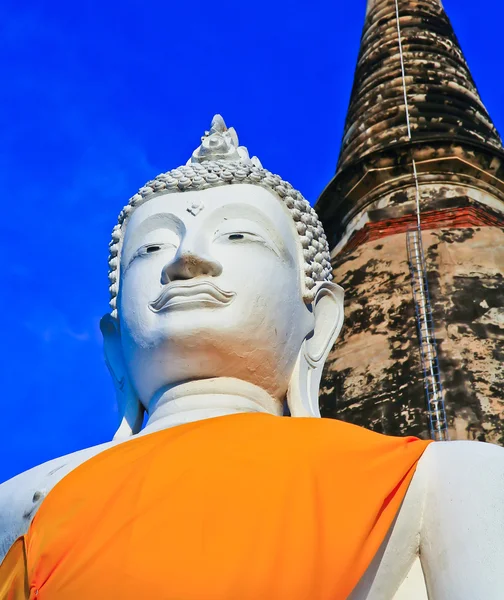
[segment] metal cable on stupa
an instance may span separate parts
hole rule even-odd
[[[445,405],[435,335],[435,329],[430,298],[426,263],[422,240],[420,195],[418,177],[415,158],[411,153],[412,170],[415,186],[416,214],[417,227],[406,232],[406,242],[417,325],[421,365],[422,366],[430,433],[433,440],[438,441],[445,441],[449,440]],[[412,141],[407,89],[398,0],[395,0],[396,22],[400,61],[408,140]]]

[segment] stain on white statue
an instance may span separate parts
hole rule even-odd
[[[331,469],[310,472],[310,440],[321,444],[320,462],[341,430],[379,442],[384,436],[319,418],[318,391],[324,362],[343,324],[343,290],[332,281],[328,243],[318,217],[303,196],[289,184],[269,172],[239,144],[236,132],[217,115],[188,163],[145,184],[122,211],[110,245],[110,273],[111,313],[102,318],[105,358],[115,385],[121,419],[113,441],[48,462],[0,485],[0,558],[13,550],[16,539],[26,534],[28,559],[23,573],[29,596],[50,599],[88,597],[94,593],[76,578],[71,582],[51,568],[42,580],[43,567],[30,567],[30,556],[37,557],[37,540],[58,534],[50,513],[63,493],[77,493],[78,499],[93,491],[77,490],[80,473],[90,481],[103,467],[93,460],[110,461],[124,448],[132,451],[175,431],[197,436],[193,424],[218,428],[228,423],[231,434],[240,436],[241,416],[259,414],[275,427],[292,419],[308,433],[292,446],[290,458],[278,472],[280,481],[288,463],[293,471],[291,486],[304,485],[305,477],[321,482],[315,495],[323,494]],[[240,593],[227,582],[205,583],[207,596],[198,595],[191,577],[180,589],[174,575],[163,581],[163,593],[153,586],[150,598],[324,598],[436,600],[497,600],[504,597],[504,449],[472,441],[430,444],[418,460],[414,459],[406,486],[384,535],[373,546],[362,540],[362,546],[375,548],[359,573],[360,580],[331,583],[332,567],[315,577],[313,555],[301,549],[297,572],[309,572],[293,593],[281,579],[280,547],[271,555],[261,552],[261,539],[246,539],[250,564],[239,563],[250,574],[262,560],[265,564],[252,583],[243,581]],[[274,469],[277,451],[261,456],[268,443],[266,438],[242,441],[262,465],[258,472],[243,458],[242,471],[261,482],[261,470]],[[274,496],[273,485],[252,500],[236,492],[236,502],[252,502],[243,520],[253,522],[252,506],[264,511],[292,500]],[[320,511],[302,517],[304,535],[341,537]],[[165,495],[156,509],[171,516],[168,539],[183,516]],[[230,505],[220,516],[223,538],[233,513]],[[337,480],[337,496],[343,497],[353,482]],[[347,459],[336,453],[330,458],[336,472]],[[194,561],[194,577],[204,580],[205,566]],[[5,564],[0,569],[0,600],[6,587]],[[365,520],[357,510],[342,517],[350,521]],[[226,576],[229,560],[221,560],[222,578]],[[236,547],[229,550],[238,554],[242,542],[237,532]],[[197,521],[200,504],[194,505],[191,518]],[[224,496],[216,501],[216,511],[228,501]],[[159,528],[163,531],[166,516],[159,516]],[[334,573],[342,557],[334,555]],[[292,417],[282,417],[286,403]],[[48,543],[46,557],[57,550]],[[64,549],[66,559],[78,550]],[[173,540],[182,554],[182,539]],[[289,532],[297,527],[294,520],[287,525]],[[367,531],[374,532],[371,514]],[[357,573],[353,564],[342,570]],[[99,568],[100,554],[91,561]],[[201,496],[214,494],[206,487]],[[218,467],[209,457],[209,468]],[[85,566],[78,575],[85,578]]]

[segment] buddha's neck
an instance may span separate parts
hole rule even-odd
[[[183,424],[215,417],[247,412],[260,412],[280,416],[284,413],[282,403],[257,386],[240,380],[229,378],[214,378],[182,383],[160,391],[154,395],[149,404],[148,409],[149,418],[142,433],[148,433]]]

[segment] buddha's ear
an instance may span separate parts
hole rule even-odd
[[[291,415],[295,417],[313,416],[320,417],[319,400],[319,390],[324,364],[342,328],[344,315],[344,290],[338,285],[331,282],[323,282],[318,288],[312,305],[314,320],[314,328],[304,341],[301,347],[291,379],[287,395],[287,401]]]
[[[139,432],[142,426],[144,410],[131,385],[125,365],[121,343],[121,338],[118,320],[107,313],[100,321],[100,328],[103,336],[105,361],[113,380],[118,404],[120,424],[114,436],[114,440],[126,439]]]

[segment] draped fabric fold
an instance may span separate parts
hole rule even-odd
[[[0,569],[0,600],[28,598],[26,589],[35,590],[37,600],[132,599],[153,598],[168,600],[307,600],[346,599],[367,568],[387,534],[407,490],[418,461],[429,442],[408,438],[387,437],[334,420],[277,417],[261,414],[239,414],[187,424],[135,438],[96,455],[64,478],[47,496],[32,523],[23,547],[13,547]]]
[[[27,576],[27,566],[25,540],[24,535],[15,541],[0,566],[0,600],[28,600],[29,596],[29,588]]]

